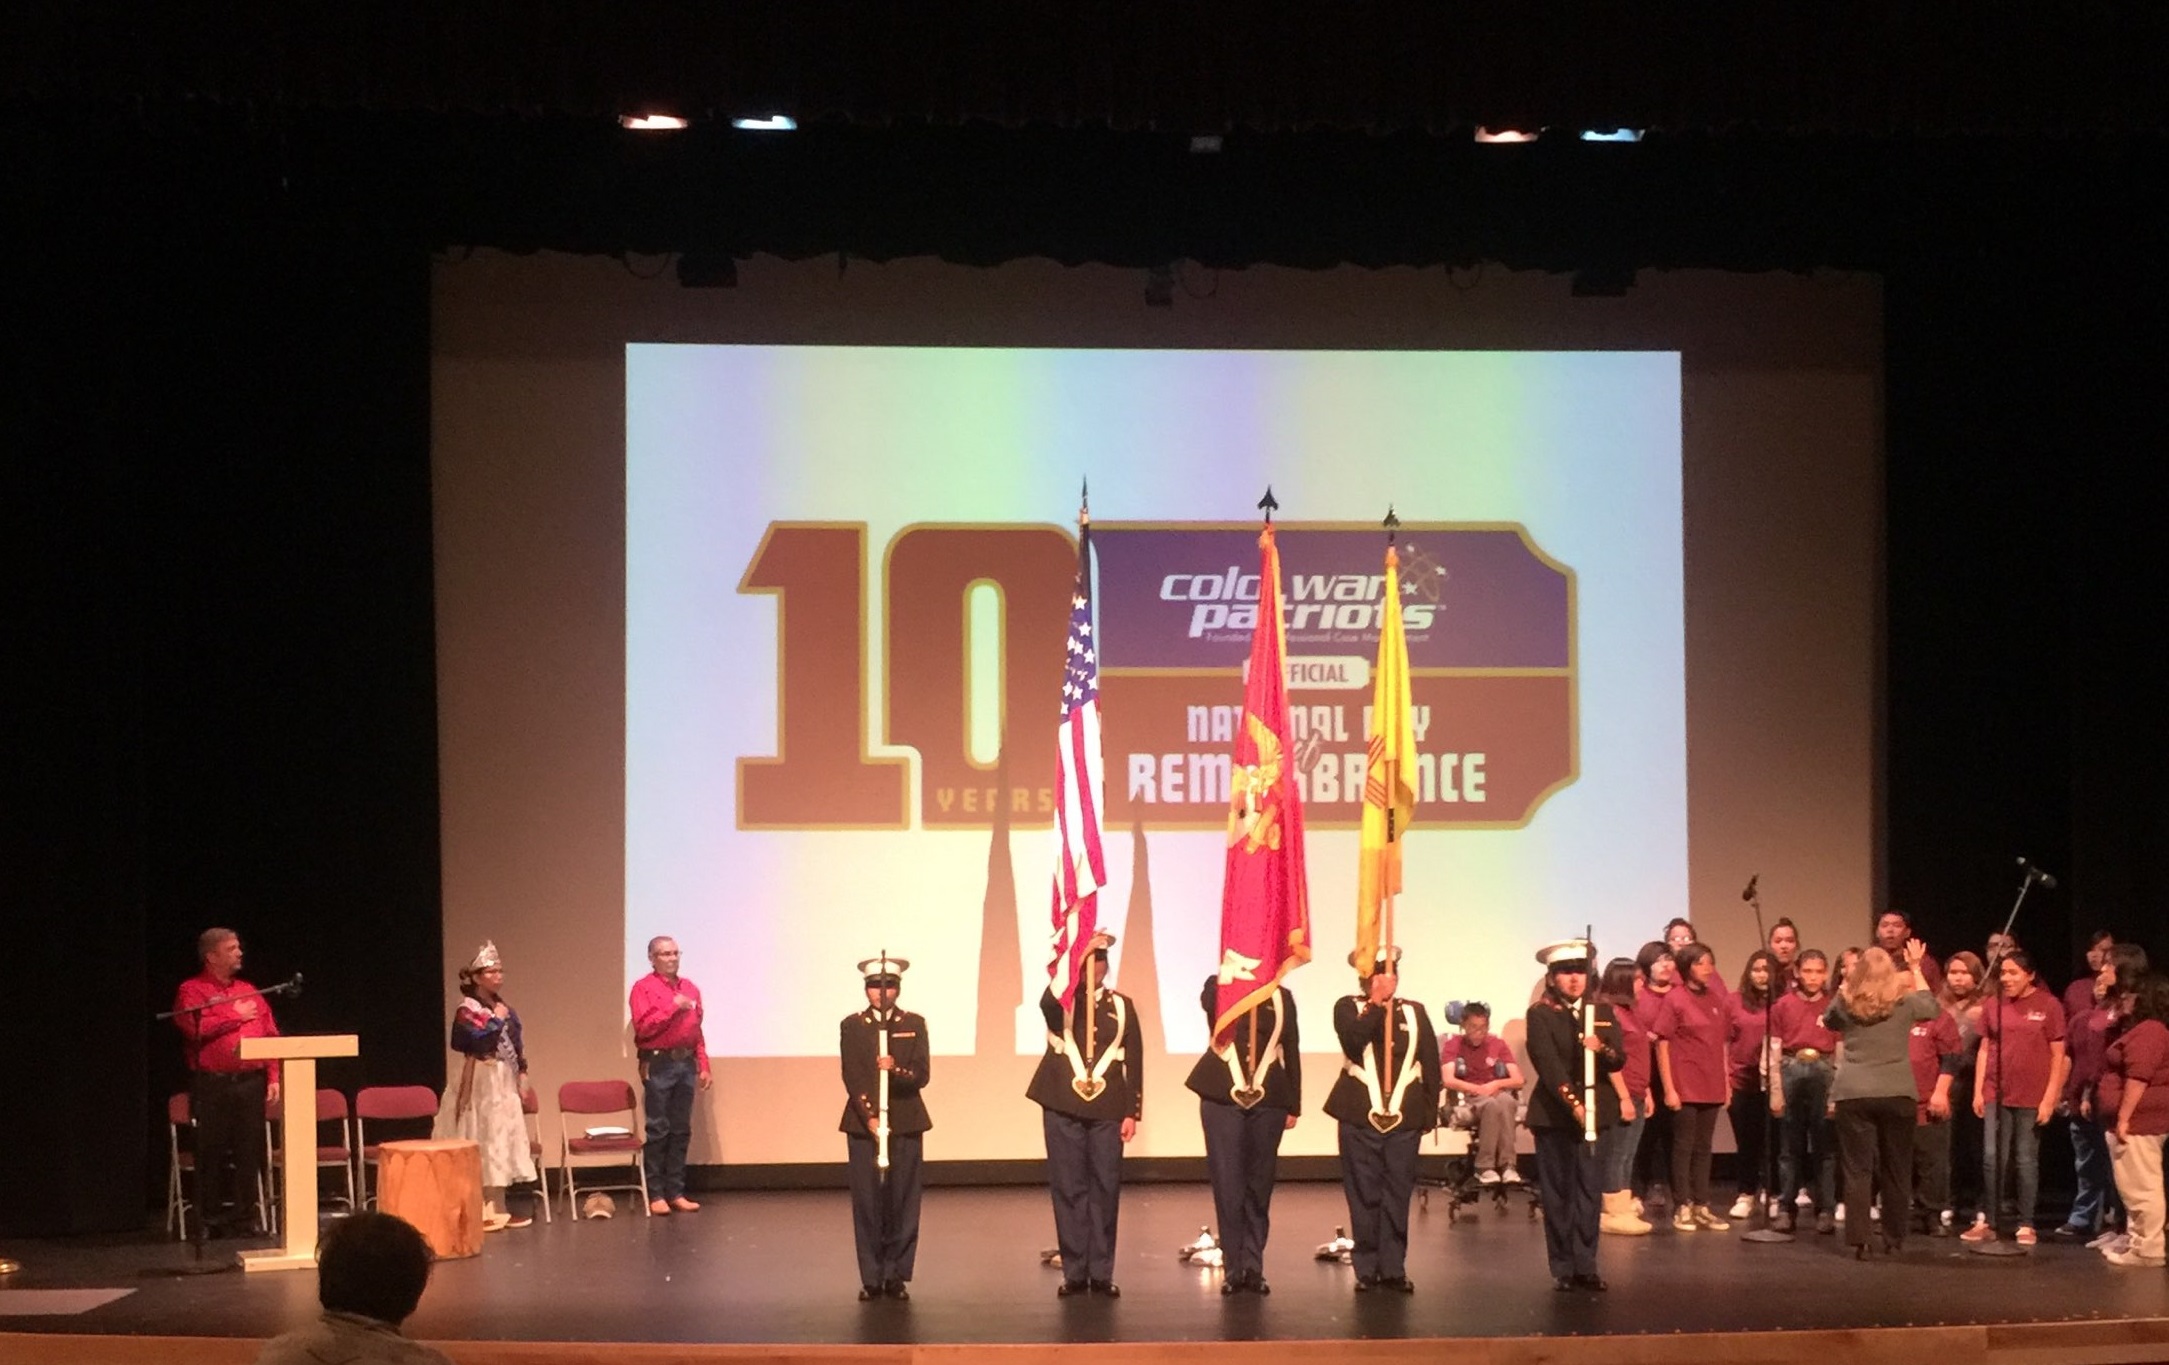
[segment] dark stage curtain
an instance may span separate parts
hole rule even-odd
[[[898,120],[1204,131],[1232,128],[1443,132],[1476,124],[1888,134],[2161,132],[2169,123],[2160,74],[2169,16],[2156,5],[2065,0],[1964,7],[1916,0],[1843,0],[1821,5],[1647,6],[1607,0],[1544,6],[1415,0],[1072,0],[1064,4],[987,0],[743,0],[717,5],[630,6],[605,0],[470,0],[426,6],[296,6],[263,0],[157,7],[103,0],[40,0],[12,5],[0,26],[0,98],[62,101],[164,99],[292,106],[609,116],[651,106],[699,116],[765,111],[878,125]]]

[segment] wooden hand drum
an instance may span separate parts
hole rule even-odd
[[[400,1216],[420,1229],[439,1259],[473,1257],[480,1253],[484,1239],[480,1152],[477,1142],[467,1139],[386,1141],[379,1149],[378,1205],[382,1211]]]

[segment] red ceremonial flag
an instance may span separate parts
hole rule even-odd
[[[1052,886],[1052,949],[1049,970],[1052,991],[1067,1011],[1072,1005],[1087,947],[1096,932],[1097,894],[1106,881],[1100,826],[1103,771],[1098,701],[1097,642],[1092,621],[1089,522],[1080,521],[1079,564],[1073,596],[1059,721],[1055,811],[1056,861]]]
[[[1229,821],[1221,923],[1221,953],[1213,1034],[1217,1046],[1225,1043],[1239,1018],[1268,996],[1286,973],[1311,957],[1301,806],[1294,778],[1284,668],[1284,635],[1280,567],[1270,521],[1261,535],[1262,562],[1257,612],[1245,689],[1244,710],[1231,764]]]

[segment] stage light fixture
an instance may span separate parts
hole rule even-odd
[[[1163,308],[1172,307],[1175,283],[1173,265],[1161,265],[1148,268],[1143,299],[1147,306]]]
[[[1539,138],[1539,132],[1508,129],[1493,129],[1479,126],[1475,131],[1474,141],[1481,144],[1511,144],[1532,143]]]
[[[794,118],[781,114],[770,114],[763,116],[749,116],[733,118],[731,122],[733,128],[746,131],[793,131],[799,126]]]
[[[679,257],[676,268],[677,278],[682,288],[735,288],[739,282],[735,257],[723,252],[688,251]]]
[[[1582,141],[1600,143],[1638,143],[1643,139],[1644,129],[1615,128],[1606,130],[1585,130],[1579,135]]]
[[[620,115],[619,121],[622,128],[635,131],[670,131],[683,130],[689,126],[689,120],[676,115],[657,113]]]

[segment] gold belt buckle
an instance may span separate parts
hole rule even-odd
[[[1797,1049],[1793,1055],[1795,1060],[1809,1062],[1820,1061],[1822,1054],[1819,1049],[1810,1047]]]

